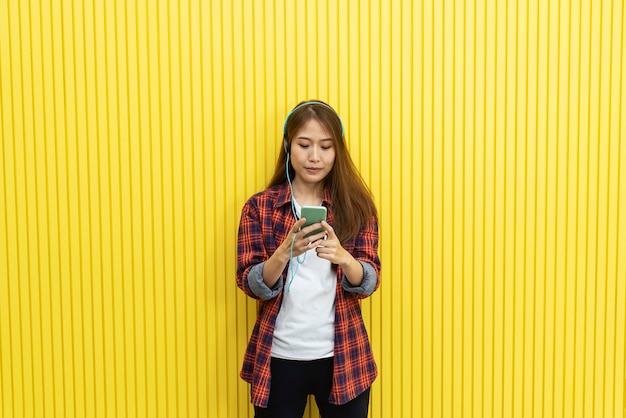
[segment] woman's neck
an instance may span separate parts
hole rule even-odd
[[[312,184],[299,182],[297,178],[292,182],[294,200],[295,199],[301,206],[315,206],[320,205],[323,199],[324,195],[324,187],[322,183]]]

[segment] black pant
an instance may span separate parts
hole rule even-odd
[[[332,384],[333,364],[333,358],[308,361],[296,361],[271,358],[271,387],[268,408],[255,407],[255,418],[302,418],[309,394],[313,394],[322,418],[366,418],[368,414],[370,388],[356,398],[344,405],[329,404],[329,396]]]

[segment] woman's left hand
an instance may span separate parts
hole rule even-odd
[[[327,239],[322,241],[316,248],[318,257],[328,260],[332,263],[341,266],[343,272],[349,283],[353,286],[359,286],[362,282],[364,276],[364,272],[363,268],[349,252],[342,247],[340,242],[333,229],[326,221],[320,222],[327,233]]]
[[[334,264],[342,265],[350,262],[353,258],[342,246],[332,227],[327,222],[323,221],[320,223],[327,233],[327,239],[322,241],[316,248],[317,255],[321,258],[328,260]]]

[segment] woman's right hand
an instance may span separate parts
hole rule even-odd
[[[305,235],[321,227],[321,224],[315,224],[302,228],[306,222],[306,218],[301,218],[292,226],[284,240],[265,263],[262,274],[264,282],[268,287],[272,288],[278,280],[281,274],[291,257],[297,257],[309,250],[316,247],[322,243],[327,233],[324,231],[314,235],[305,238]]]
[[[290,256],[295,257],[299,256],[308,249],[306,245],[309,241],[303,242],[302,237],[304,236],[300,230],[307,220],[304,218],[300,218],[292,227],[279,248],[281,253],[281,260],[284,260],[285,264],[290,260]],[[295,241],[293,240],[295,235]],[[293,248],[291,247],[293,242]]]
[[[298,233],[300,229],[304,224],[306,220],[302,218],[295,223],[292,227],[282,243],[281,243],[277,249],[269,258],[265,263],[262,274],[263,280],[269,288],[273,288],[290,259],[290,253],[292,253],[295,257],[298,253],[295,247],[291,252],[291,247],[294,235]]]

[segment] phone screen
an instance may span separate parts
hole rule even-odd
[[[301,216],[307,219],[306,220],[305,227],[326,220],[327,211],[326,207],[322,206],[302,206],[301,211]],[[307,234],[305,237],[312,236],[325,230],[322,228],[320,228]]]

